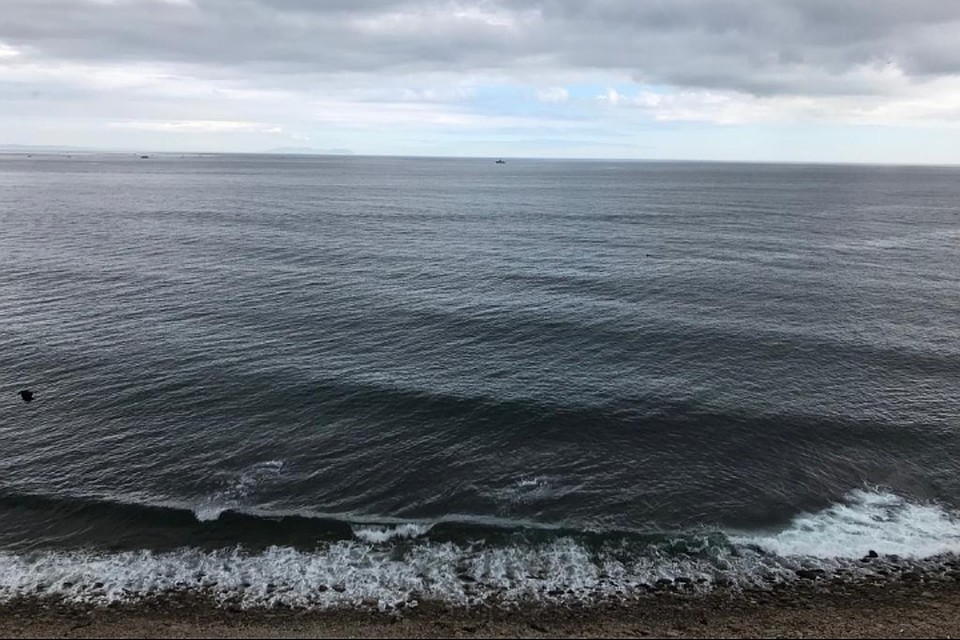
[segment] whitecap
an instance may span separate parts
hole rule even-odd
[[[755,546],[780,556],[802,556],[818,558],[849,559],[862,557],[870,551],[907,558],[922,559],[948,553],[960,553],[960,521],[955,514],[936,504],[911,502],[890,492],[865,490],[857,490],[850,493],[844,501],[818,512],[797,516],[785,530],[772,533],[733,536],[734,542]]]
[[[431,529],[432,525],[426,524],[405,523],[393,526],[382,525],[384,526],[364,526],[356,525],[352,527],[353,534],[359,539],[366,542],[374,544],[381,544],[391,540],[402,539],[411,539],[424,535]]]

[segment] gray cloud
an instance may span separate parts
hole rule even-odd
[[[895,64],[907,74],[919,79],[932,74],[960,73],[960,64],[955,64],[960,42],[945,36],[960,18],[960,4],[922,0],[918,2],[799,0],[786,0],[757,2],[737,0],[706,2],[675,0],[670,2],[582,3],[557,0],[544,6],[544,16],[559,30],[562,25],[578,25],[560,51],[565,62],[586,62],[603,68],[619,63],[632,70],[638,80],[686,87],[734,90],[757,94],[839,94],[880,92],[883,88],[857,79],[865,67],[878,69]],[[599,47],[597,33],[607,40],[607,47]]]
[[[467,3],[402,0],[329,1],[275,0],[6,0],[0,27],[0,42],[24,52],[25,56],[49,61],[190,64],[217,73],[258,74],[259,81],[283,85],[293,75],[360,73],[485,72],[497,74],[598,70],[622,72],[644,83],[745,92],[757,95],[870,95],[892,90],[877,79],[884,69],[899,68],[913,83],[960,73],[960,2],[880,0],[621,0],[544,0],[532,3],[493,1]]]

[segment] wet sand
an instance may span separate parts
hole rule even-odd
[[[132,605],[89,607],[27,598],[0,606],[0,634],[4,637],[140,637],[144,638],[353,637],[667,637],[788,637],[792,638],[829,637],[960,637],[960,581],[946,579],[935,582],[884,582],[850,585],[807,583],[771,591],[701,595],[651,594],[620,603],[567,606],[524,605],[510,610],[494,607],[466,609],[428,602],[416,608],[390,613],[357,610],[301,611],[286,609],[243,610],[223,607],[193,595],[175,595]]]

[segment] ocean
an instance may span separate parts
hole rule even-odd
[[[243,605],[326,607],[376,602],[381,608],[431,599],[466,605],[492,601],[587,601],[653,589],[768,588],[817,570],[855,580],[879,573],[868,552],[905,571],[955,561],[960,541],[960,168],[582,161],[225,155],[20,155],[0,158],[0,600],[38,594],[101,604],[193,589]]]

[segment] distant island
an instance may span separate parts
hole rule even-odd
[[[52,145],[34,145],[12,144],[0,144],[0,153],[55,153],[78,152],[94,152],[97,150],[87,147]]]
[[[264,153],[275,154],[279,154],[318,155],[353,155],[353,151],[348,149],[340,148],[335,148],[323,149],[307,147],[281,147],[268,150]]]
[[[143,151],[124,149],[96,148],[90,147],[63,145],[33,145],[0,143],[0,153],[11,154],[61,154],[65,153],[96,154],[115,154],[132,153],[138,156],[143,155]],[[355,155],[351,149],[342,148],[283,147],[279,147],[260,152],[266,154],[289,155]],[[218,155],[223,152],[212,151],[206,152],[178,152],[170,151],[170,153],[188,154],[193,157],[211,155]]]

